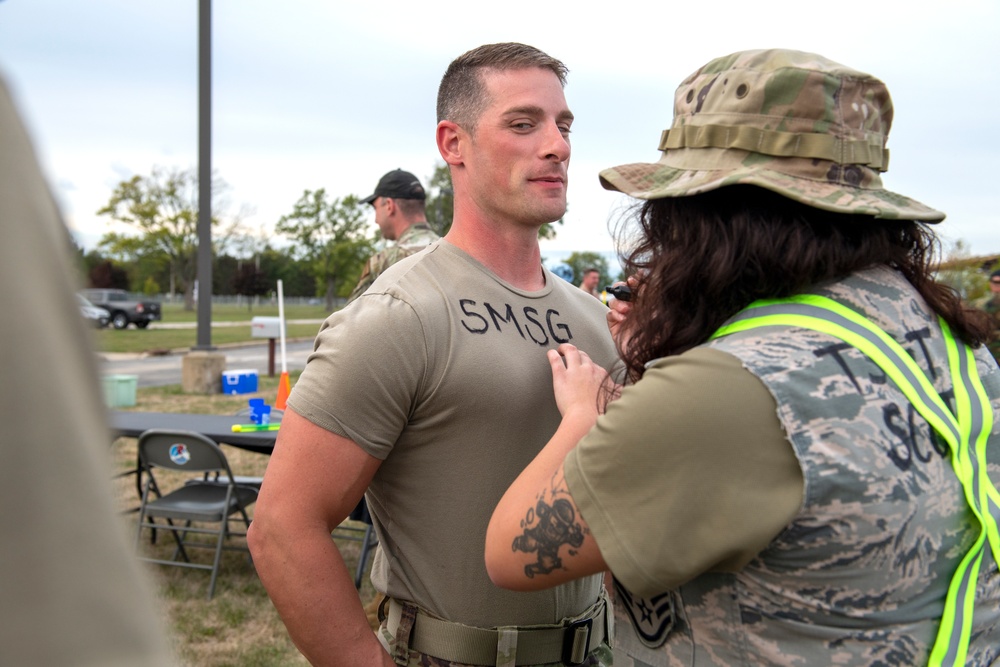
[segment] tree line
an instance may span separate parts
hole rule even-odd
[[[282,279],[284,295],[322,298],[331,312],[338,297],[346,297],[357,282],[366,261],[382,239],[376,226],[368,224],[368,209],[356,195],[334,196],[324,188],[306,191],[273,226],[274,233],[250,228],[246,221],[249,210],[230,211],[226,182],[215,174],[212,185],[212,241],[213,259],[212,294],[221,295],[263,296],[274,290],[277,280]],[[93,250],[74,249],[88,287],[120,289],[150,295],[183,295],[186,309],[194,309],[197,256],[198,181],[196,169],[171,169],[155,166],[148,175],[136,175],[115,185],[108,202],[96,213],[127,228],[127,232],[106,232]],[[453,211],[452,183],[447,165],[438,163],[427,187],[426,215],[429,225],[443,237],[450,227]],[[611,280],[606,260],[598,253],[583,252],[571,255],[557,273],[567,280],[578,282],[583,270],[592,266],[600,271],[602,282]],[[560,220],[539,230],[541,238],[554,238]]]

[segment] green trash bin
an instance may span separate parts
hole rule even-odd
[[[107,375],[102,377],[105,401],[108,407],[112,408],[123,407],[131,407],[136,405],[136,392],[138,376],[134,375]]]

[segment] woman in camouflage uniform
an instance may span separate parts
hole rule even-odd
[[[617,665],[750,665],[991,664],[1000,658],[1000,534],[996,528],[1000,509],[1000,371],[982,346],[990,331],[981,314],[964,308],[956,294],[930,278],[935,236],[926,224],[940,222],[944,214],[882,187],[893,106],[882,81],[812,54],[775,50],[742,52],[712,61],[684,81],[676,92],[674,122],[661,138],[659,163],[625,165],[601,172],[603,185],[641,199],[628,267],[634,298],[608,315],[632,381],[600,416],[599,390],[607,378],[572,344],[549,354],[562,424],[550,443],[510,488],[491,519],[485,557],[492,580],[503,587],[530,591],[609,568],[616,578]],[[535,550],[521,548],[530,534]]]

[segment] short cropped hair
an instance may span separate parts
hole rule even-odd
[[[532,68],[548,69],[556,75],[561,85],[565,86],[568,69],[562,62],[533,47],[518,43],[499,43],[484,45],[468,51],[451,62],[440,83],[437,101],[437,121],[450,120],[470,132],[474,131],[479,117],[490,101],[487,97],[485,86],[480,74],[482,69],[491,69],[499,71]]]
[[[418,216],[422,217],[425,213],[425,199],[402,199],[394,198],[394,202],[404,216],[408,218],[413,218]]]

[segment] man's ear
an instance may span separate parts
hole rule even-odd
[[[444,120],[439,122],[436,131],[436,139],[440,155],[445,162],[450,165],[455,166],[463,164],[463,158],[462,151],[466,136],[464,132],[458,125],[451,121]]]

